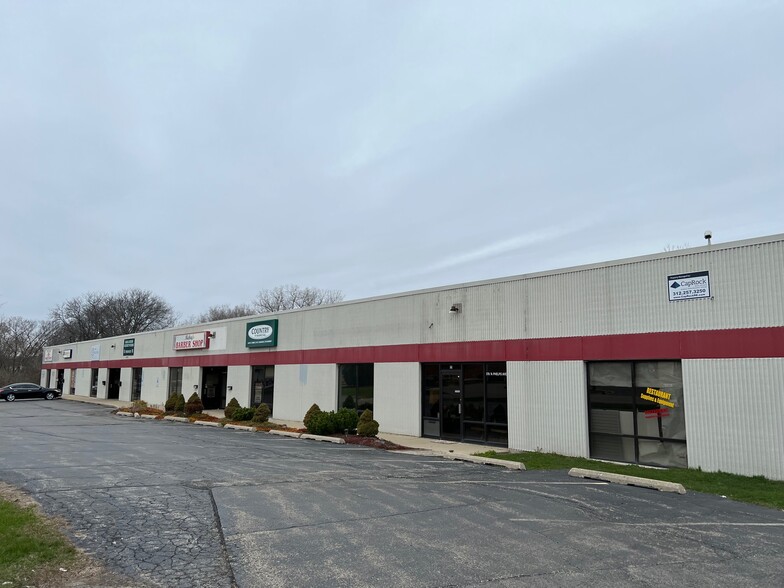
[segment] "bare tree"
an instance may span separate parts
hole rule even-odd
[[[42,350],[52,332],[53,326],[49,321],[36,321],[17,316],[4,318],[0,317],[0,384],[16,381],[38,381],[41,367]]]
[[[127,289],[114,294],[100,293],[90,293],[69,300],[51,309],[50,316],[55,328],[51,344],[80,341],[167,328],[174,325],[176,317],[173,308],[160,297],[147,290],[135,289]]]
[[[690,248],[690,244],[687,242],[678,245],[670,243],[666,244],[663,249],[664,252],[669,252],[678,250],[682,250]]]
[[[224,304],[210,307],[207,311],[199,315],[190,323],[203,323],[216,321],[233,318],[248,316],[255,314],[256,312],[252,306],[244,304],[239,304],[233,307]]]
[[[286,285],[268,289],[261,290],[253,302],[256,312],[265,313],[336,303],[344,300],[344,294],[338,290],[331,290],[309,287],[302,287],[295,285]]]

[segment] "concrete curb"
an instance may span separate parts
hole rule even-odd
[[[665,492],[672,492],[680,494],[685,494],[686,490],[681,484],[670,482],[633,476],[576,468],[569,469],[568,475],[574,477],[594,479],[614,483],[640,487],[653,489]]]
[[[145,414],[140,414],[141,418],[152,419],[157,419],[157,415]]]
[[[223,428],[226,429],[238,430],[245,431],[255,431],[255,428],[251,426],[247,426],[230,424],[225,424]]]
[[[164,419],[163,420],[169,421],[180,422],[189,422],[189,419],[184,417],[166,416],[162,418]]]
[[[344,439],[340,438],[325,436],[309,434],[301,434],[299,438],[306,439],[328,442],[339,444],[344,444],[346,443]]]
[[[117,416],[132,417],[134,416],[133,413],[124,411],[119,411],[115,413]]]
[[[269,432],[270,434],[282,436],[294,438],[299,438],[303,434],[294,432],[277,430],[270,430]]]
[[[219,422],[207,421],[195,420],[197,421],[193,421],[193,424],[216,427],[222,427],[222,424]]]
[[[504,467],[508,469],[517,470],[527,470],[522,462],[518,462],[475,456],[450,453],[442,453],[443,456],[448,459],[458,461],[463,461],[480,464]]]

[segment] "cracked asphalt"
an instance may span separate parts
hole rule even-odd
[[[190,425],[113,416],[105,407],[60,400],[0,403],[0,479],[29,492],[47,513],[67,519],[74,543],[138,586],[193,587],[363,586],[448,587],[491,586],[777,586],[784,586],[784,512],[729,501],[720,497],[688,492],[685,496],[570,478],[563,472],[521,472],[430,457]]]

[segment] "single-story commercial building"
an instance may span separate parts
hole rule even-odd
[[[233,396],[244,406],[268,403],[274,418],[300,420],[314,402],[324,410],[371,408],[382,432],[429,437],[654,465],[692,467],[784,479],[784,234],[577,267],[197,325],[49,347],[44,350],[41,384],[58,386],[67,394],[163,404],[170,394],[199,392],[206,408],[222,408]]]

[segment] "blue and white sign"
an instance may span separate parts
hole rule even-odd
[[[702,271],[683,274],[668,276],[668,291],[669,301],[674,301],[707,298],[711,298],[710,280],[708,271]]]

